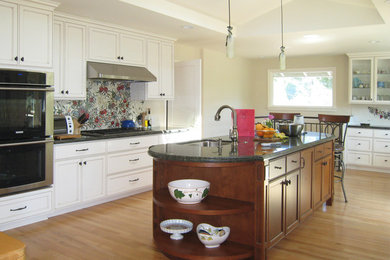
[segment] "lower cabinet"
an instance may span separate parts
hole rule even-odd
[[[55,207],[58,208],[69,206],[76,203],[84,202],[104,196],[104,182],[105,156],[97,156],[95,157],[88,157],[77,159],[66,160],[55,163],[55,167],[56,171],[54,180],[55,190]]]
[[[315,160],[314,164],[313,185],[313,207],[315,208],[321,205],[325,201],[332,197],[333,177],[333,152],[332,154],[333,148],[333,143],[329,142],[315,147]]]
[[[266,211],[267,227],[267,235],[268,247],[270,247],[281,239],[287,234],[295,228],[299,221],[299,188],[300,170],[296,170],[291,173],[273,180],[266,186],[266,203],[267,207]]]

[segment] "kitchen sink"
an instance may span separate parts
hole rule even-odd
[[[188,142],[180,143],[181,144],[202,146],[203,147],[218,147],[220,142],[222,146],[223,145],[231,144],[233,142],[229,140],[223,140],[219,141],[218,139],[205,139],[203,140],[192,141]]]

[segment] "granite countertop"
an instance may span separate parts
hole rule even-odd
[[[390,126],[383,126],[367,125],[348,125],[348,127],[355,128],[362,128],[373,129],[377,129],[390,130]]]
[[[148,152],[152,157],[167,160],[194,162],[237,162],[259,160],[268,160],[317,145],[334,139],[334,136],[327,134],[315,132],[309,132],[299,137],[292,137],[278,145],[265,146],[264,143],[259,142],[250,137],[240,137],[236,148],[230,141],[225,143],[220,147],[203,147],[199,141],[194,141],[181,143],[167,144],[151,146]],[[224,135],[223,140],[229,141],[228,137]],[[219,139],[217,138],[209,138],[212,139]]]

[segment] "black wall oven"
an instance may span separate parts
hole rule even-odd
[[[53,124],[54,90],[51,86],[53,85],[53,73],[48,73],[0,69],[0,196],[17,192],[25,191],[42,187],[49,186],[53,183]]]

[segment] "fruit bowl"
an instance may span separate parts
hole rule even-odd
[[[173,198],[180,203],[187,204],[195,204],[201,202],[207,195],[210,189],[210,183],[206,181],[202,180],[194,179],[180,179],[182,180],[177,180],[169,182],[168,185],[169,192],[172,197]]]
[[[215,227],[209,224],[203,223],[202,223],[197,226],[196,232],[200,241],[204,244],[206,248],[214,248],[219,247],[221,243],[222,243],[226,240],[230,233],[230,228],[226,226],[222,227]]]
[[[257,130],[256,132],[257,136],[265,138],[272,138],[276,132],[274,129],[267,129],[263,130]]]

